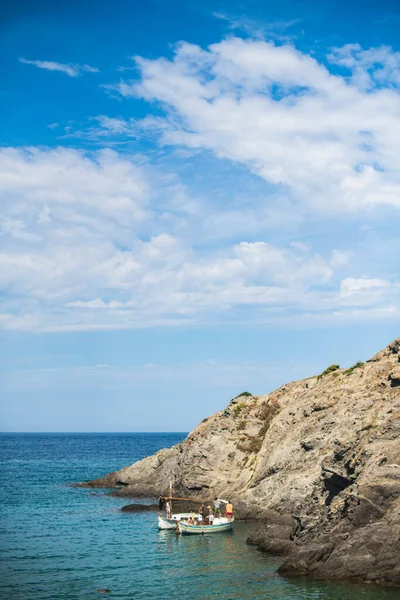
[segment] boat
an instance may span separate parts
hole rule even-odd
[[[175,530],[180,533],[185,534],[203,534],[223,532],[232,529],[234,520],[233,517],[215,517],[212,525],[203,523],[203,515],[191,512],[172,513],[172,501],[183,501],[198,502],[197,498],[181,498],[173,496],[172,481],[170,481],[169,491],[169,495],[159,497],[160,505],[160,510],[158,516],[158,530]],[[164,502],[167,502],[167,515],[164,516],[161,511]],[[191,523],[187,522],[191,519]]]
[[[176,513],[172,514],[170,518],[160,515],[158,515],[158,529],[163,530],[167,530],[176,529],[177,522],[181,522],[181,521],[185,522],[192,518],[200,522],[202,521],[202,516],[198,514],[188,513]]]
[[[184,521],[178,522],[178,528],[180,533],[185,535],[202,534],[209,534],[222,532],[230,530],[233,528],[234,518],[229,519],[226,517],[221,517],[219,518],[215,518],[213,525],[194,524],[190,524]]]
[[[173,497],[172,482],[170,480],[169,492],[169,496],[160,496],[159,500],[170,503],[170,516],[163,515],[159,511],[158,518],[158,530],[172,530],[176,529],[177,523],[182,521],[187,522],[191,518],[197,521],[202,522],[202,515],[191,512],[172,513],[172,501],[194,501],[197,499],[189,498],[179,498]]]

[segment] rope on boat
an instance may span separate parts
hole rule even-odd
[[[157,518],[150,527],[149,530],[151,530],[158,521],[158,518]]]

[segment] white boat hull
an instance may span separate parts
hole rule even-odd
[[[171,530],[176,529],[177,522],[186,521],[193,516],[193,513],[178,513],[172,515],[171,518],[164,517],[159,515],[158,518],[158,529],[163,530]],[[201,515],[194,515],[194,519],[201,520]]]
[[[162,517],[158,516],[158,529],[161,530],[167,530],[174,529],[176,526],[176,522],[171,522],[171,519],[169,519]]]

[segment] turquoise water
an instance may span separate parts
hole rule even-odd
[[[207,537],[176,537],[174,532],[159,532],[154,525],[155,513],[120,513],[119,508],[128,501],[108,496],[105,492],[68,487],[67,483],[90,479],[123,466],[183,439],[184,434],[4,434],[0,435],[1,451],[1,549],[1,571],[0,598],[10,600],[70,600],[103,598],[118,598],[122,600],[159,599],[205,600],[211,598],[228,600],[257,598],[287,600],[400,600],[400,591],[348,585],[284,579],[277,574],[278,561],[244,544],[252,525],[237,522],[234,532]],[[103,596],[96,589],[108,588],[112,592]]]

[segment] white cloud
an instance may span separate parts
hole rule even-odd
[[[380,279],[375,279],[366,277],[356,278],[349,277],[342,281],[340,287],[340,293],[342,298],[361,294],[366,295],[377,292],[381,293],[384,290],[391,286],[390,282]]]
[[[76,77],[82,74],[83,72],[98,73],[100,69],[98,69],[86,64],[82,65],[74,63],[62,63],[51,61],[29,60],[20,57],[19,61],[24,64],[33,65],[41,69],[51,71],[55,71],[62,72],[72,77]]]
[[[214,12],[213,15],[216,18],[225,22],[230,30],[242,32],[254,38],[264,39],[265,37],[288,41],[291,37],[286,32],[287,30],[300,23],[302,19],[294,19],[286,21],[275,21],[263,22],[252,19],[245,15],[233,16],[219,12]]]
[[[89,119],[89,126],[85,128],[81,127],[77,130],[70,126],[65,127],[66,137],[77,138],[83,138],[91,140],[98,140],[102,138],[113,139],[123,143],[127,139],[132,138],[136,138],[143,135],[143,128],[139,126],[136,119],[125,120],[121,117],[109,117],[104,115],[100,115]]]
[[[53,331],[58,330],[112,329],[243,320],[281,325],[287,323],[323,320],[340,308],[342,321],[346,319],[346,310],[365,306],[365,299],[360,290],[384,287],[381,279],[357,277],[352,253],[333,248],[319,252],[298,239],[282,244],[270,241],[266,232],[260,241],[226,242],[224,228],[224,211],[192,199],[187,189],[177,183],[176,178],[157,180],[152,169],[148,172],[143,157],[123,156],[109,149],[87,154],[73,149],[5,148],[0,150],[0,200],[2,204],[0,283],[4,296],[0,321],[5,329]],[[370,295],[369,310],[381,310],[393,302],[397,288],[388,283],[384,293]],[[214,230],[215,237],[210,247],[199,245],[209,220],[213,223],[219,214],[221,234]]]
[[[335,75],[315,59],[289,45],[276,45],[270,42],[229,38],[206,49],[183,42],[178,48],[173,60],[135,58],[142,75],[139,81],[122,81],[114,87],[124,97],[139,96],[151,102],[161,103],[165,110],[165,117],[149,117],[134,125],[136,132],[139,126],[159,133],[162,143],[195,149],[210,150],[217,158],[224,158],[248,166],[251,171],[290,195],[295,202],[325,211],[370,209],[375,206],[387,205],[396,208],[400,208],[400,170],[397,157],[400,153],[400,94],[397,85],[399,55],[388,48],[363,51],[357,46],[334,51],[329,58],[351,69],[369,69],[377,85],[368,91],[358,75],[349,81],[346,75]]]
[[[115,302],[106,303],[100,298],[96,298],[89,301],[74,301],[66,303],[66,307],[73,307],[94,309],[101,308],[117,308],[121,306],[121,303]]]
[[[352,71],[352,82],[358,87],[362,89],[371,89],[377,86],[400,86],[400,52],[394,52],[391,47],[385,46],[365,50],[358,44],[348,44],[342,47],[334,48],[327,58],[333,63],[340,65]]]
[[[147,183],[141,171],[131,160],[122,158],[110,150],[103,150],[96,153],[95,158],[87,157],[79,151],[61,147],[51,150],[44,150],[33,148],[4,148],[0,150],[0,181],[2,198],[11,214],[19,214],[20,203],[24,202],[31,218],[35,218],[37,208],[47,211],[48,218],[50,210],[55,216],[55,211],[69,214],[69,219],[87,223],[94,216],[88,214],[92,209],[97,213],[101,213],[123,225],[127,220],[139,220],[144,217],[148,194]],[[79,215],[72,210],[77,204],[80,208]],[[102,230],[105,224],[97,223]]]
[[[153,235],[147,240],[139,239],[140,228],[153,219],[149,204],[150,190],[142,170],[130,160],[110,151],[102,151],[91,157],[70,149],[41,150],[32,149],[3,149],[0,153],[0,186],[4,212],[2,244],[3,249],[0,281],[7,294],[3,319],[5,327],[51,329],[61,327],[84,328],[139,326],[145,324],[191,319],[203,311],[220,310],[220,306],[230,306],[285,301],[288,285],[302,287],[315,276],[325,280],[331,275],[329,264],[318,256],[296,258],[296,254],[262,243],[254,244],[242,243],[207,258],[197,255],[187,241],[165,233]]]
[[[319,61],[287,44],[231,38],[205,49],[182,42],[173,60],[136,58],[142,76],[134,82],[122,80],[116,87],[123,97],[139,96],[162,105],[165,115],[141,120],[99,115],[81,135],[120,142],[151,136],[165,146],[151,150],[146,137],[146,157],[104,149],[89,153],[68,148],[0,148],[0,200],[3,206],[0,232],[2,249],[0,279],[4,300],[0,318],[3,328],[26,330],[91,330],[241,321],[279,326],[312,325],[398,317],[398,246],[389,236],[384,245],[379,238],[384,217],[394,228],[400,204],[400,102],[396,84],[398,56],[387,48],[366,51],[356,45],[332,50],[330,58],[339,74],[334,75]],[[222,175],[218,182],[208,182],[220,166]],[[75,65],[62,65],[77,74]],[[233,163],[247,168],[225,167]]]
[[[341,285],[341,289],[347,294],[357,293],[360,291],[368,290],[372,288],[384,288],[390,285],[387,281],[380,279],[373,279],[365,277],[357,279],[353,278],[348,278],[343,281]]]
[[[347,310],[349,315],[353,314],[355,319],[362,319],[365,314],[369,313],[372,319],[391,315],[394,319],[399,317],[400,301],[400,283],[377,278],[370,278],[365,276],[360,278],[349,277],[340,282],[340,303],[342,310],[336,311],[338,316],[343,315],[343,309]]]

